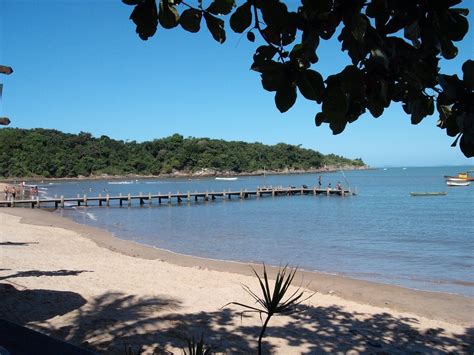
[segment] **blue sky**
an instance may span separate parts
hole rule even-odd
[[[190,34],[179,28],[172,30],[158,29],[157,34],[146,42],[136,36],[134,24],[128,19],[132,8],[116,0],[0,0],[0,63],[14,67],[14,74],[0,78],[4,85],[3,99],[0,105],[0,115],[12,118],[11,127],[32,128],[36,127],[53,128],[72,133],[84,131],[117,139],[143,141],[179,133],[185,136],[206,137],[272,144],[283,142],[317,150],[325,154],[334,153],[353,158],[361,157],[372,166],[473,165],[472,159],[465,158],[458,148],[450,148],[452,138],[435,126],[438,117],[427,118],[415,127],[397,103],[376,120],[368,114],[348,126],[342,134],[333,136],[327,124],[316,128],[313,120],[320,106],[300,98],[289,112],[282,114],[275,108],[273,94],[262,90],[259,74],[249,70],[257,43],[250,43],[242,36],[227,32],[227,41],[222,45],[215,42],[204,25],[199,34]],[[325,76],[339,71],[348,63],[347,54],[340,51],[340,42],[322,42],[318,55],[320,59],[315,68]],[[472,28],[462,43],[458,43],[460,53],[455,60],[441,63],[442,72],[461,74],[461,65],[466,59],[473,58],[474,38]],[[465,1],[461,6],[470,8],[469,22],[473,25],[473,1]]]

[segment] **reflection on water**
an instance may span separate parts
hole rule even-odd
[[[347,182],[340,173],[323,174],[323,188],[331,181],[333,187],[338,182],[358,189],[359,194],[353,197],[303,196],[222,200],[158,205],[157,201],[140,207],[137,201],[131,208],[115,205],[111,207],[68,208],[60,212],[65,216],[80,222],[109,230],[118,237],[191,255],[221,259],[297,265],[305,269],[344,274],[357,278],[389,283],[415,288],[456,293],[474,296],[473,254],[474,250],[472,212],[474,197],[474,186],[466,188],[447,188],[442,176],[468,169],[464,167],[446,167],[442,168],[392,168],[377,170],[346,172]],[[48,195],[63,194],[67,196],[108,194],[167,193],[171,192],[239,190],[243,188],[253,189],[262,185],[287,186],[316,185],[319,176],[315,174],[242,177],[235,181],[217,181],[211,178],[189,179],[171,179],[68,182],[46,186]],[[411,191],[448,191],[448,196],[410,197]]]

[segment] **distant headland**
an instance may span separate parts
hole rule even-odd
[[[88,133],[71,134],[49,129],[29,129],[5,128],[0,131],[0,178],[6,179],[21,178],[110,178],[127,176],[144,177],[192,177],[253,175],[322,172],[327,172],[341,169],[367,169],[368,167],[361,158],[351,159],[333,154],[325,155],[317,151],[283,143],[268,145],[238,141],[228,141],[206,138],[184,137],[178,134],[163,138],[142,142],[115,140],[103,135],[97,139]]]

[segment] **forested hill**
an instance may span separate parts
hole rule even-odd
[[[115,140],[105,136],[94,138],[90,133],[69,134],[47,129],[26,129],[5,128],[0,130],[0,177],[72,177],[104,174],[115,175],[135,174],[142,175],[154,175],[176,173],[195,173],[205,170],[220,173],[251,173],[264,169],[268,171],[299,170],[307,170],[330,166],[348,165],[358,167],[365,165],[361,159],[352,160],[331,154],[327,156],[315,151],[281,143],[273,146],[235,141],[230,142],[206,138],[185,138],[178,134],[168,137],[140,143]]]

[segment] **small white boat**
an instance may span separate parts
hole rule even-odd
[[[236,177],[216,177],[215,180],[233,181],[239,179]]]
[[[452,177],[448,177],[447,176],[446,181],[457,182],[464,182],[469,181],[463,178]]]
[[[457,181],[447,180],[446,183],[449,186],[469,186],[470,184],[470,182],[468,181]]]

